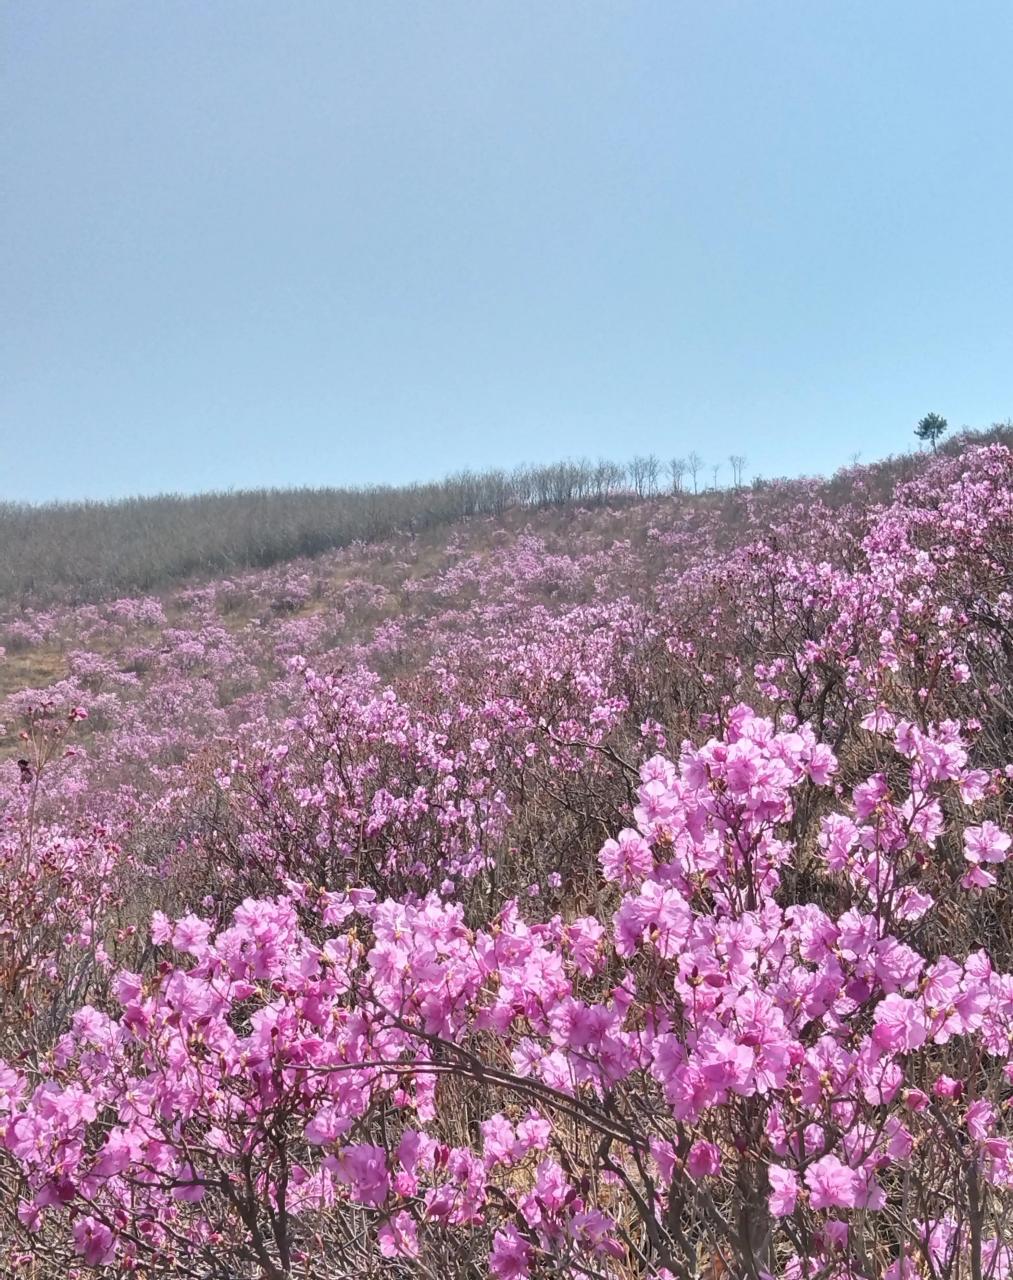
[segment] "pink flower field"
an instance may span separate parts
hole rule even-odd
[[[519,507],[135,597],[50,604],[27,595],[0,614],[0,1275],[35,1280],[136,1276],[173,1280],[446,1280],[1004,1280],[1013,1274],[1013,461],[1009,443],[964,440],[960,448],[838,475],[732,491]]]

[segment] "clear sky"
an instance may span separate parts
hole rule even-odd
[[[1013,414],[1013,5],[1007,0],[860,0],[464,1],[184,0],[7,0],[0,9],[0,285],[0,497],[31,500],[239,486],[421,480],[455,469],[578,456],[700,453],[710,462],[745,453],[747,477],[816,472],[911,447],[913,422],[930,409],[975,427]]]

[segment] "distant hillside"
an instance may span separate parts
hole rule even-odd
[[[400,533],[417,534],[475,516],[505,517],[506,512],[621,503],[666,494],[709,502],[735,491],[696,490],[687,471],[651,455],[623,464],[577,460],[539,467],[522,466],[512,471],[458,472],[439,482],[406,486],[218,492],[193,496],[163,495],[105,503],[86,502],[39,505],[0,503],[0,600],[12,604],[79,603],[135,593],[157,592],[180,582],[274,565],[362,542],[372,542]],[[883,499],[924,461],[926,455],[905,455],[860,468],[866,490]],[[955,452],[970,443],[1013,440],[1010,423],[955,437],[944,446],[944,452]],[[822,496],[831,502],[850,500],[853,470],[845,470],[826,483]],[[772,482],[754,481],[753,488],[767,488]]]

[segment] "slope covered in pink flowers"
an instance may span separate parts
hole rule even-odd
[[[0,1275],[45,1280],[135,1276],[181,1280],[335,1280],[339,1277],[861,1280],[978,1280],[1013,1276],[1013,823],[1013,455],[1003,443],[911,463],[906,480],[859,468],[839,480],[485,518],[153,596],[54,608],[6,607],[0,626]]]

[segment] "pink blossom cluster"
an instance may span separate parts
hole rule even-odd
[[[849,499],[812,483],[732,496],[720,508],[655,500],[622,510],[575,511],[567,529],[472,520],[437,549],[404,539],[179,591],[168,598],[32,611],[0,621],[6,698],[0,841],[0,1269],[14,1277],[142,1276],[314,1280],[346,1275],[785,1280],[957,1280],[1013,1276],[1013,946],[1011,896],[1013,454],[993,446],[936,461],[873,502],[874,473],[857,473]],[[22,668],[53,676],[42,688],[11,686]]]
[[[61,1219],[84,1262],[138,1270],[155,1256],[193,1258],[223,1250],[230,1207],[247,1226],[244,1245],[279,1275],[308,1256],[320,1214],[361,1220],[380,1257],[417,1257],[428,1239],[464,1237],[451,1247],[473,1253],[486,1241],[490,1275],[525,1277],[546,1266],[603,1270],[641,1260],[656,1275],[685,1273],[692,1261],[672,1217],[692,1202],[719,1250],[722,1212],[730,1193],[749,1200],[749,1250],[764,1274],[802,1275],[830,1265],[848,1275],[849,1248],[875,1249],[898,1221],[897,1187],[919,1170],[910,1226],[912,1259],[985,1248],[1001,1275],[1011,1260],[999,1234],[973,1237],[973,1224],[947,1215],[948,1188],[973,1174],[982,1199],[1013,1186],[1013,1152],[990,1079],[1013,1080],[1013,976],[997,971],[985,952],[929,958],[910,944],[908,926],[937,905],[902,883],[908,855],[941,834],[918,825],[919,807],[885,796],[875,777],[855,787],[847,810],[827,816],[819,857],[851,881],[851,906],[833,915],[813,903],[778,902],[798,853],[789,836],[800,792],[830,785],[839,764],[807,729],[785,731],[741,705],[730,712],[724,737],[642,766],[635,825],[601,848],[603,914],[531,921],[510,901],[485,927],[472,927],[453,898],[381,899],[372,889],[316,890],[292,882],[288,895],[242,902],[225,929],[191,913],[174,921],[157,912],[150,938],[166,958],[149,978],[124,970],[112,980],[117,1013],[82,1007],[33,1081],[10,1063],[4,1069],[5,1146],[26,1179],[18,1216],[31,1234]],[[911,760],[910,787],[933,786],[936,804],[970,779],[954,731],[914,735],[903,725],[894,735]],[[488,1110],[466,1141],[445,1141],[441,1105],[454,1080],[482,1088]],[[964,828],[964,844],[1002,844],[982,823]],[[959,1062],[964,1084],[943,1069]]]

